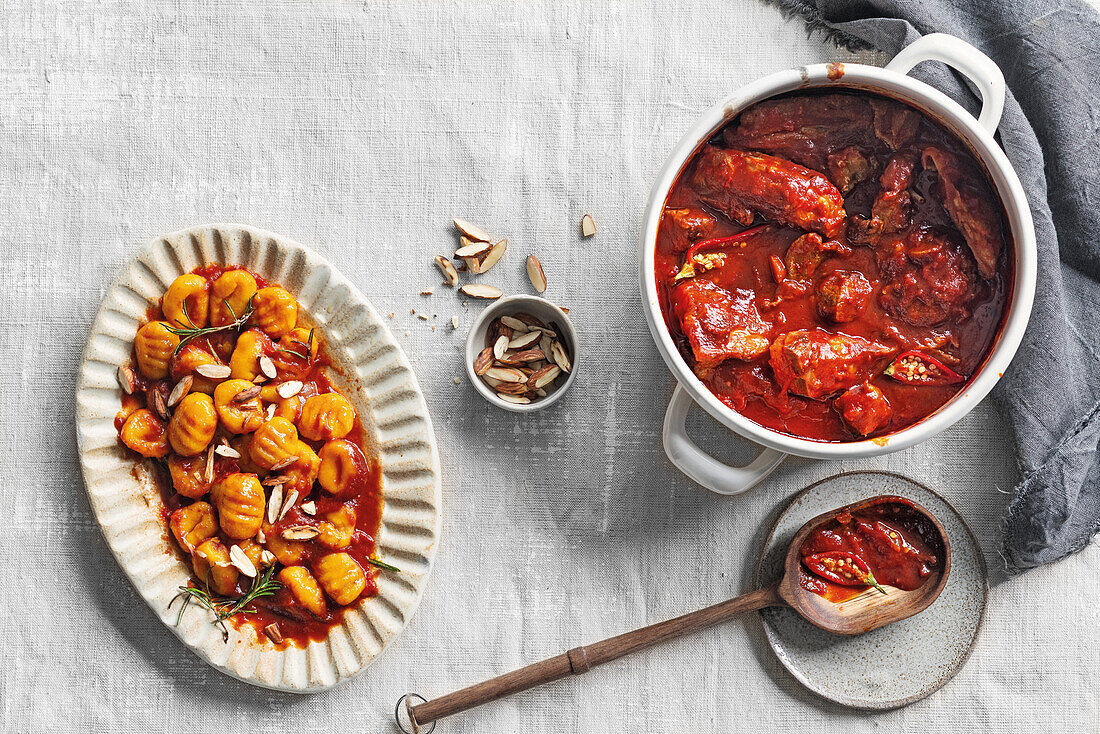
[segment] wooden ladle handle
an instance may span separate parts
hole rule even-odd
[[[415,728],[494,700],[572,675],[582,674],[594,667],[664,641],[685,635],[728,620],[745,612],[783,604],[778,594],[776,584],[669,620],[657,623],[585,646],[573,648],[567,652],[417,705],[408,705],[407,712]]]

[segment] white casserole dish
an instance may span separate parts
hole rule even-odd
[[[653,186],[643,224],[641,263],[641,287],[647,319],[657,347],[678,382],[666,413],[663,436],[666,455],[680,470],[706,488],[725,495],[743,492],[763,480],[790,454],[821,459],[869,457],[905,449],[938,434],[959,420],[986,396],[1005,371],[1020,343],[1032,309],[1036,278],[1035,234],[1030,209],[1018,176],[993,137],[1003,110],[1005,87],[1003,75],[995,63],[972,46],[953,36],[932,33],[905,48],[884,68],[855,64],[818,64],[776,73],[747,85],[706,111],[674,148]],[[984,364],[959,394],[931,415],[913,425],[884,437],[843,443],[814,441],[771,430],[746,418],[721,402],[696,376],[677,349],[661,311],[655,275],[655,246],[664,203],[680,172],[699,147],[745,108],[776,95],[807,89],[856,89],[894,98],[914,106],[963,140],[986,170],[1005,208],[1015,259],[1014,281],[1005,319]],[[702,451],[685,433],[685,418],[693,401],[728,428],[764,447],[758,457],[746,466],[727,466]],[[982,97],[982,109],[977,119],[940,91],[905,74],[920,62],[939,60],[962,72]]]

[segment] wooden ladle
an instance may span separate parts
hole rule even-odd
[[[656,644],[700,630],[747,612],[773,606],[789,606],[810,622],[823,630],[842,635],[860,634],[915,615],[932,604],[944,587],[950,571],[950,547],[945,529],[934,516],[918,504],[898,496],[880,495],[821,514],[805,523],[792,539],[785,557],[783,577],[776,583],[700,610],[584,646],[440,697],[414,704],[409,696],[403,698],[412,733],[418,732],[422,726],[491,701],[569,676],[582,674],[594,667]],[[864,593],[841,603],[831,602],[801,586],[800,577],[804,572],[799,551],[810,532],[847,510],[853,513],[880,504],[901,504],[924,516],[939,535],[943,550],[942,564],[915,590],[907,591],[887,586],[886,593]]]

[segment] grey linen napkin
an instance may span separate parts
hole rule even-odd
[[[1014,430],[1017,455],[1023,477],[1003,517],[1004,553],[1009,573],[1056,561],[1083,548],[1100,528],[1100,462],[1096,459],[1100,425],[1100,183],[1100,14],[1080,0],[769,0],[786,13],[803,17],[811,30],[821,31],[836,43],[854,49],[874,48],[893,54],[926,33],[943,32],[958,36],[979,48],[1002,67],[1009,89],[998,138],[1020,177],[1035,219],[1039,267],[1035,305],[1025,337],[1012,365],[993,393],[995,402]],[[976,112],[979,104],[959,77],[942,64],[920,64],[913,73]]]

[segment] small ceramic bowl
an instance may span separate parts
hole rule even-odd
[[[489,402],[505,410],[523,413],[538,411],[556,403],[574,382],[578,367],[578,343],[575,330],[568,316],[556,305],[540,297],[527,295],[516,295],[497,300],[485,308],[473,324],[467,338],[465,352],[465,365],[468,377],[478,392]],[[492,322],[502,316],[514,315],[520,313],[528,313],[549,325],[554,323],[559,339],[566,348],[572,363],[570,371],[545,388],[548,394],[527,404],[512,403],[501,399],[493,389],[474,372],[474,361],[486,345],[486,335]]]

